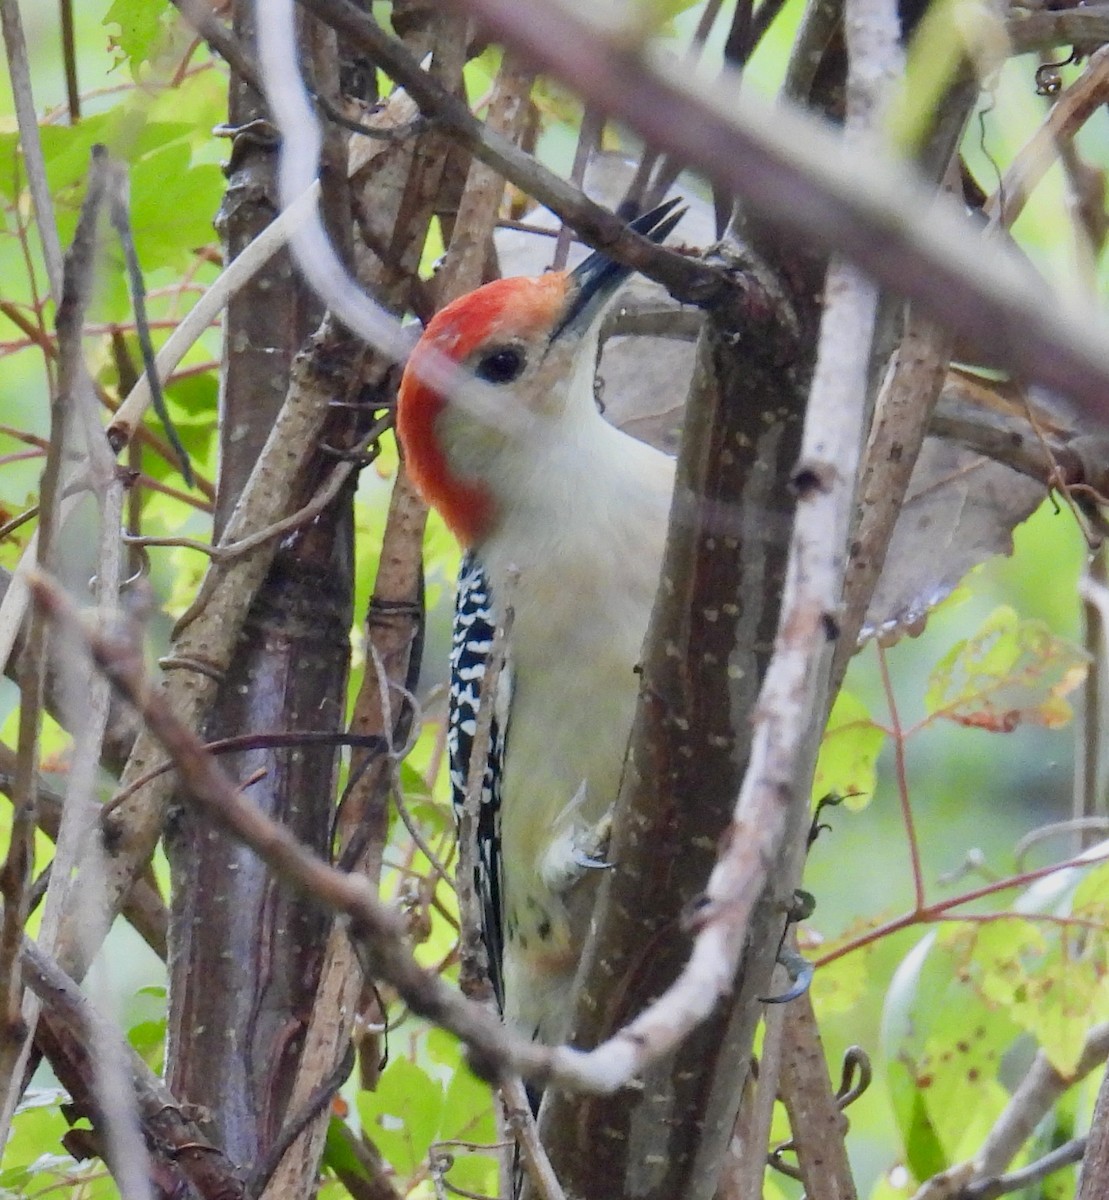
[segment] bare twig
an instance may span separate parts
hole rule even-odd
[[[1029,197],[1046,172],[1059,159],[1061,143],[1070,141],[1090,117],[1104,104],[1109,93],[1109,45],[1096,51],[1091,57],[1082,75],[1056,102],[1047,118],[1010,165],[1000,185],[984,206],[985,214],[1006,229],[1010,228],[1022,211]]]
[[[501,1092],[506,1108],[511,1114],[509,1122],[516,1144],[519,1148],[536,1196],[541,1200],[566,1200],[566,1195],[555,1173],[540,1139],[528,1096],[520,1078],[514,1077],[501,1084]]]
[[[1089,1145],[1088,1136],[1074,1138],[1018,1170],[984,1178],[978,1177],[971,1163],[960,1163],[931,1178],[915,1194],[912,1200],[993,1200],[1004,1195],[1023,1190],[1072,1164],[1081,1161]]]
[[[1043,483],[1046,488],[1084,488],[1095,497],[1109,495],[1109,469],[1105,435],[1078,431],[1057,422],[1051,411],[1032,407],[1023,412],[1012,405],[1010,397],[954,369],[948,373],[928,433],[952,441]],[[996,403],[988,403],[991,391]]]
[[[1014,7],[1009,11],[1006,27],[1014,53],[1023,53],[1039,50],[1047,51],[1062,45],[1102,45],[1109,41],[1109,5],[1101,3],[1055,11],[1048,7]]]
[[[252,530],[270,525],[283,515],[304,462],[310,457],[334,395],[347,389],[336,377],[350,366],[356,352],[347,339],[339,339],[325,328],[294,363],[288,396],[225,531],[225,542],[233,542]],[[214,695],[218,678],[229,660],[251,598],[268,570],[275,548],[271,542],[228,564],[211,563],[204,585],[205,609],[175,634],[172,652],[178,659],[197,663],[200,671],[176,671],[166,681],[167,700],[181,719],[194,726]],[[149,858],[161,830],[165,807],[176,783],[167,776],[148,785],[118,808],[106,822],[111,851],[106,864],[105,902],[108,915],[116,913],[133,879]],[[121,782],[125,788],[163,757],[155,740],[140,732]],[[58,956],[64,968],[76,975],[83,975],[83,954],[71,930],[63,927]],[[316,355],[327,347],[326,369]]]
[[[219,767],[196,734],[175,717],[162,693],[149,687],[144,677],[141,654],[129,633],[82,630],[74,607],[55,584],[38,572],[30,580],[36,602],[53,619],[75,632],[97,665],[138,711],[177,765],[184,798],[199,808],[210,822],[246,842],[282,877],[350,920],[349,934],[364,954],[372,974],[394,987],[412,1010],[451,1029],[468,1042],[480,1068],[494,1075],[514,1066],[531,1073],[545,1074],[551,1058],[550,1050],[508,1034],[488,1011],[467,1001],[413,959],[405,943],[404,916],[380,902],[375,889],[365,878],[330,867],[301,845],[289,831],[266,817]]]
[[[370,55],[416,102],[424,114],[453,135],[460,145],[505,178],[552,210],[585,240],[663,284],[680,300],[717,306],[741,304],[741,296],[725,273],[654,244],[629,231],[624,221],[603,207],[474,116],[465,103],[432,80],[415,57],[397,40],[389,36],[371,17],[346,0],[299,0],[300,5],[331,25]]]
[[[75,982],[32,942],[24,940],[22,954],[28,985],[44,1005],[40,1041],[51,1064],[79,1110],[90,1117],[99,1133],[106,1118],[94,1079],[93,1053],[98,1045],[117,1058],[121,1070],[127,1073],[137,1095],[142,1126],[149,1144],[156,1149],[159,1172],[184,1185],[187,1180],[204,1200],[238,1200],[243,1190],[234,1167],[183,1113],[181,1104],[171,1095],[138,1054],[127,1045],[119,1031],[95,1010]],[[133,1182],[117,1175],[122,1195],[141,1196],[148,1191],[144,1179],[137,1190],[121,1190]],[[119,1166],[107,1148],[109,1165],[115,1174]],[[175,1194],[168,1186],[165,1194]]]
[[[378,735],[386,749],[375,757],[355,758],[338,820],[342,862],[374,881],[378,877],[385,824],[385,798],[390,789],[411,832],[416,836],[400,792],[396,756],[414,720],[416,706],[407,700],[397,712],[390,699],[391,690],[414,681],[422,640],[421,551],[427,511],[402,469],[394,485],[367,627],[370,661],[355,706],[352,728]],[[336,924],[331,934],[294,1094],[304,1097],[350,1035],[361,976],[343,928]],[[472,164],[455,221],[445,262],[436,279],[441,303],[480,284],[504,181],[481,163]],[[489,121],[512,132],[521,118],[528,89],[528,79],[505,62],[490,105]],[[291,1154],[270,1184],[266,1194],[279,1198],[306,1177]],[[296,1154],[314,1172],[324,1126],[320,1122],[301,1137]],[[460,74],[463,62],[448,57],[442,69]],[[397,187],[410,187],[414,166],[400,174]],[[462,42],[445,31],[443,36],[458,45]],[[428,846],[429,861],[436,861]]]
[[[577,188],[582,188],[586,169],[595,150],[601,143],[604,130],[604,116],[593,109],[586,108],[580,125],[574,157],[571,165],[570,180]],[[564,222],[558,232],[552,266],[556,270],[566,270],[569,253],[574,231],[571,226]]]
[[[58,639],[61,689],[65,704],[73,714],[68,723],[74,734],[75,743],[64,812],[38,941],[44,951],[51,954],[63,920],[67,919],[96,948],[107,933],[107,924],[97,924],[102,913],[103,862],[94,797],[101,755],[109,720],[111,693],[106,680],[89,675],[79,655],[72,654],[64,635]],[[95,595],[101,614],[115,611],[122,577],[123,557],[120,536],[125,489],[100,423],[100,407],[83,355],[80,322],[63,322],[58,311],[59,387],[84,435],[84,470],[100,509]],[[147,1153],[137,1130],[135,1101],[129,1081],[109,1043],[93,1046],[94,1083],[103,1115],[103,1134],[122,1190],[139,1198],[149,1193]],[[126,224],[121,212],[126,206],[127,174],[124,165],[93,149],[93,179],[103,174],[103,203],[117,229]],[[90,253],[82,266],[88,275],[82,286],[91,292],[94,258]],[[67,260],[67,291],[69,271],[80,269]],[[141,308],[139,292],[132,297]]]
[[[812,768],[824,718],[834,694],[832,672],[836,641],[843,641],[837,614],[847,571],[840,552],[846,546],[854,509],[855,479],[868,414],[867,383],[878,303],[878,289],[855,266],[837,255],[829,264],[814,377],[806,416],[801,465],[793,477],[799,499],[777,641],[756,712],[763,715],[739,801],[779,810],[780,839],[795,838],[807,812]],[[837,1110],[811,1007],[805,997],[792,1015],[793,1033],[782,1053],[781,1092],[789,1110],[807,1194],[817,1200],[853,1200],[857,1194],[844,1144],[846,1126]],[[844,22],[848,53],[846,142],[858,157],[868,157],[880,144],[879,133],[889,93],[903,63],[897,5],[887,0],[847,0]],[[780,862],[781,842],[767,850],[766,862]],[[795,873],[803,850],[795,846],[789,851]],[[801,687],[805,693],[801,709],[795,708]],[[893,526],[891,520],[883,532],[888,542]],[[760,1088],[774,1083],[760,1078]]]
[[[312,498],[298,510],[260,530],[231,543],[215,545],[184,537],[127,536],[123,539],[127,545],[150,547],[180,547],[192,549],[204,554],[215,562],[226,563],[243,556],[281,535],[302,527],[317,517],[336,497],[355,470],[354,459],[337,463]],[[199,611],[203,604],[195,602],[181,619],[186,625],[194,610]]]
[[[254,65],[245,52],[239,41],[215,14],[208,0],[170,0],[186,20],[214,51],[220,55],[236,75],[248,82],[261,93],[261,85]]]
[[[26,921],[33,860],[33,838],[37,820],[37,779],[40,727],[48,663],[49,628],[38,613],[30,621],[21,669],[18,756],[9,847],[0,875],[4,909],[0,930],[0,1016],[5,1034],[0,1040],[0,1079],[5,1090],[0,1102],[0,1144],[4,1144],[22,1083],[35,1017],[34,1007],[25,1009],[19,956],[23,925]],[[59,379],[50,407],[50,442],[40,488],[40,519],[34,549],[36,563],[51,566],[59,526],[63,462],[75,430],[81,393],[86,380],[81,348],[82,326],[91,291],[98,219],[108,180],[108,165],[103,153],[95,154],[76,233],[64,266],[57,317],[59,348]]]
[[[317,201],[319,186],[314,181],[308,192],[295,200],[223,270],[177,327],[156,356],[157,375],[161,382],[166,381],[192,346],[226,306],[231,296],[253,278],[287,242],[293,229],[304,220]],[[107,436],[117,450],[130,441],[152,399],[149,372],[144,372],[108,426]]]
[[[441,305],[476,288],[482,281],[486,258],[504,190],[504,176],[484,162],[476,159],[470,166],[445,261],[436,278],[437,296]],[[534,74],[508,55],[504,60],[495,82],[489,105],[487,123],[488,127],[514,144],[524,128]]]
[[[326,1110],[352,1070],[355,1058],[353,1048],[349,1047],[342,1060],[286,1124],[264,1159],[252,1172],[245,1189],[248,1200],[262,1195],[286,1154],[307,1127],[314,1122]]]
[[[1074,1138],[1018,1170],[999,1176],[974,1182],[968,1185],[956,1196],[955,1200],[994,1200],[998,1197],[1028,1188],[1067,1166],[1082,1160],[1089,1140],[1085,1136]]]
[[[18,122],[21,148],[33,202],[39,234],[43,248],[50,290],[56,302],[60,302],[63,283],[63,258],[54,218],[53,202],[46,177],[26,44],[17,0],[0,0],[0,23],[2,27]]]
[[[934,322],[912,311],[907,320],[904,334],[879,395],[859,487],[859,525],[852,539],[844,591],[841,635],[833,665],[833,685],[837,690],[853,653],[883,566],[896,519],[900,512],[934,407],[944,382],[950,353],[951,337]]]
[[[521,1038],[505,1028],[486,1008],[468,1001],[413,959],[405,941],[404,916],[383,904],[365,879],[333,868],[300,845],[288,830],[267,818],[219,768],[198,737],[175,718],[164,696],[145,683],[140,655],[130,637],[80,629],[73,606],[55,584],[38,573],[31,578],[35,599],[53,618],[75,631],[99,668],[136,708],[179,767],[183,799],[197,806],[210,822],[245,842],[286,881],[314,895],[322,903],[350,919],[349,932],[363,960],[364,969],[396,989],[411,1010],[454,1032],[467,1043],[474,1068],[488,1077],[505,1078],[515,1073],[579,1090],[612,1091],[643,1071],[652,1060],[673,1047],[711,1004],[704,994],[707,988],[730,986],[729,963],[719,961],[721,952],[730,949],[735,928],[729,922],[733,905],[745,903],[744,889],[731,883],[748,875],[744,867],[750,844],[741,835],[725,848],[708,890],[702,928],[694,944],[693,965],[663,998],[613,1038],[589,1053],[563,1046],[550,1048]]]
[[[783,1099],[789,1114],[791,1131],[807,1193],[811,1200],[853,1200],[857,1193],[846,1156],[845,1139],[848,1123],[829,1084],[827,1063],[810,997],[807,993],[785,1007],[781,1083]]]
[[[782,1066],[785,1006],[775,1006],[764,1014],[762,1050],[755,1070],[754,1065],[748,1077],[729,1148],[723,1160],[715,1200],[741,1200],[765,1194],[763,1185],[768,1159],[767,1153]]]
[[[110,189],[108,199],[109,217],[119,239],[127,276],[137,336],[147,379],[150,385],[152,402],[166,438],[174,452],[176,463],[187,486],[191,487],[194,481],[189,456],[182,443],[166,406],[161,381],[157,371],[146,311],[146,298],[145,285],[131,229],[129,206],[129,189],[125,173],[121,171],[116,185]]]
[[[1039,1052],[991,1130],[975,1158],[975,1177],[981,1179],[1002,1173],[1012,1161],[1044,1116],[1065,1092],[1103,1064],[1109,1052],[1109,1024],[1102,1023],[1090,1029],[1086,1036],[1077,1063],[1066,1077],[1055,1069],[1046,1054]]]

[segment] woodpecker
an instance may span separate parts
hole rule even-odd
[[[410,476],[427,502],[437,509],[464,549],[455,613],[448,743],[454,804],[463,801],[473,738],[495,631],[510,605],[513,615],[494,704],[492,738],[481,794],[475,874],[493,985],[506,1021],[527,1035],[554,1042],[565,1036],[571,988],[586,934],[634,713],[640,655],[658,582],[675,472],[672,458],[610,425],[599,412],[595,385],[603,309],[631,270],[596,252],[573,271],[494,281],[451,303],[430,320],[406,367],[398,393],[397,430]],[[492,418],[436,391],[420,379],[420,360],[431,348],[489,384],[496,404]],[[673,200],[632,222],[632,228],[661,243],[682,216]]]

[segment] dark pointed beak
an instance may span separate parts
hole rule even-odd
[[[568,307],[552,336],[552,340],[569,331],[583,332],[621,284],[633,273],[633,269],[598,251],[593,253],[573,270],[570,275],[572,294]],[[678,197],[665,202],[629,223],[630,228],[656,243],[661,243],[680,221],[686,210],[678,206],[682,203]]]

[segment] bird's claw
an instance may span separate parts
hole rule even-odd
[[[607,870],[612,868],[614,864],[608,861],[591,856],[580,850],[575,850],[573,856],[573,860],[576,865],[586,870],[591,870],[596,869]]]
[[[593,825],[579,823],[573,819],[585,797],[584,784],[560,818],[562,829],[561,835],[553,841],[544,859],[542,875],[556,894],[568,891],[590,871],[611,869],[613,865],[609,860],[607,853],[612,827],[611,815],[607,814]]]
[[[797,952],[786,947],[781,947],[776,961],[785,968],[792,984],[786,992],[772,997],[760,997],[760,1002],[770,1004],[783,1004],[798,998],[806,992],[811,984],[815,969],[813,965]]]

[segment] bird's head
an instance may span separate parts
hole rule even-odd
[[[593,384],[600,313],[631,270],[596,252],[572,271],[496,280],[452,302],[431,319],[408,360],[399,390],[396,426],[410,476],[425,500],[438,510],[463,545],[475,545],[489,533],[496,519],[495,477],[515,439],[549,437],[542,424],[596,412]],[[494,403],[488,413],[448,397],[421,378],[421,364],[436,353],[465,369],[488,386]],[[661,243],[681,217],[672,200],[632,222],[632,228]],[[534,419],[521,434],[521,417]]]

